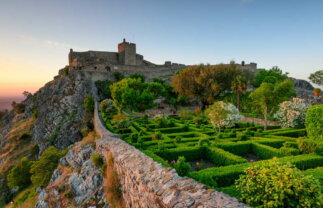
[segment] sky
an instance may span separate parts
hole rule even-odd
[[[117,45],[124,37],[128,41],[137,43],[137,53],[142,54],[146,60],[160,64],[167,60],[178,63],[188,64],[211,63],[209,64],[227,63],[233,60],[240,63],[243,59],[246,63],[256,62],[259,68],[269,69],[273,66],[278,66],[285,72],[289,72],[290,76],[300,79],[307,79],[310,73],[323,69],[323,0],[190,0],[54,0],[0,0],[0,96],[14,96],[19,95],[25,90],[34,92],[48,82],[52,80],[61,68],[68,64],[68,54],[70,47],[75,51],[95,50],[110,51],[117,51]]]

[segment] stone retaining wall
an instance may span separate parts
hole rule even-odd
[[[97,151],[105,157],[110,150],[113,154],[114,160],[114,165],[118,174],[126,207],[155,208],[160,207],[164,208],[177,207],[228,207],[232,208],[243,207],[247,207],[246,205],[238,202],[238,200],[223,193],[210,189],[194,180],[186,177],[179,177],[174,169],[164,167],[160,164],[154,161],[139,150],[120,139],[119,136],[108,131],[104,126],[98,113],[98,105],[96,102],[94,116],[95,128],[96,132],[101,135],[101,139],[97,140],[96,145]]]
[[[264,125],[265,121],[263,119],[248,117],[242,117],[240,120],[240,122],[252,122],[256,124],[263,125]],[[281,124],[277,121],[273,121],[267,120],[267,125],[270,126],[276,125],[280,125]]]

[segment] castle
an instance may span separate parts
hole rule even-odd
[[[136,53],[136,44],[128,42],[124,39],[122,40],[124,41],[118,44],[118,52],[89,51],[83,52],[76,52],[71,49],[70,50],[68,57],[69,66],[70,70],[81,70],[87,73],[94,81],[98,80],[107,79],[111,79],[111,73],[119,72],[127,76],[134,73],[139,73],[145,75],[148,81],[149,81],[156,77],[161,77],[166,80],[171,78],[178,70],[186,67],[186,65],[174,63],[167,61],[162,65],[158,65],[143,59],[145,58],[141,55]],[[257,64],[255,63],[245,64],[244,61],[240,64],[236,64],[238,68],[248,70],[254,73],[257,72]]]

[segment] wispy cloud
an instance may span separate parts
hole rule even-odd
[[[62,49],[66,50],[72,48],[76,50],[84,51],[87,50],[87,49],[77,46],[69,44],[62,42],[55,41],[51,40],[47,40],[39,39],[34,37],[22,35],[17,35],[17,37],[21,42],[21,43],[30,45],[31,44],[37,44],[44,47],[49,47],[58,49]]]

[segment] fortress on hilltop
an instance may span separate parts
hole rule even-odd
[[[162,65],[155,64],[148,61],[144,59],[143,55],[137,54],[136,49],[136,44],[128,42],[124,39],[122,40],[124,41],[118,44],[118,52],[92,51],[80,52],[76,52],[71,49],[70,50],[68,57],[69,66],[70,70],[81,70],[90,75],[93,80],[106,79],[111,79],[111,73],[119,72],[127,76],[134,73],[140,73],[146,76],[148,81],[152,80],[152,78],[159,77],[167,80],[171,78],[178,70],[187,67],[183,64],[172,63],[171,61],[167,61]],[[248,70],[254,73],[257,72],[257,64],[255,63],[245,64],[243,60],[241,64],[236,64],[238,68]]]

